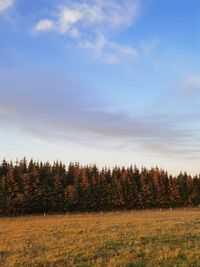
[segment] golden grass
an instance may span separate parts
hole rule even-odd
[[[193,209],[188,210],[158,211],[119,212],[100,214],[92,214],[52,216],[48,216],[44,217],[40,216],[15,218],[4,218],[0,219],[0,266],[68,266],[79,266],[83,267],[90,266],[128,267],[135,266],[147,266],[151,267],[162,266],[170,267],[171,266],[192,266],[196,267],[200,266],[200,210]]]

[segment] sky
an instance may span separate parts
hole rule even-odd
[[[149,168],[157,166],[175,174],[184,171],[194,174],[200,173],[200,1],[196,0],[86,0],[0,0],[0,159],[14,160],[23,158],[47,161],[61,160],[67,164],[71,162],[79,162],[83,164],[96,164],[100,167],[105,166],[128,166],[135,163],[138,167],[145,166]]]

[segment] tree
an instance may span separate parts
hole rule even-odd
[[[129,209],[150,208],[163,207],[161,208],[178,207],[189,205],[200,205],[200,176],[192,177],[186,173],[181,173],[176,177],[168,176],[167,172],[158,168],[152,168],[150,171],[143,167],[140,171],[136,166],[128,168],[120,168],[116,166],[112,171],[108,168],[98,169],[95,165],[91,166],[80,166],[79,163],[70,163],[66,171],[65,165],[57,161],[52,164],[49,163],[35,162],[31,159],[28,163],[25,158],[15,163],[9,163],[4,160],[0,166],[0,214],[5,215],[10,215],[33,214],[48,212],[54,213],[68,211],[97,211]]]
[[[8,213],[14,215],[18,215],[21,213],[23,201],[24,200],[23,196],[24,195],[20,193],[19,186],[14,175],[13,167],[11,166],[10,166],[7,173],[6,178],[6,183],[5,188],[6,194],[5,205],[6,213]]]
[[[139,207],[139,194],[136,182],[134,178],[134,173],[132,167],[131,168],[127,170],[126,174],[125,187],[125,196],[126,208],[129,209],[138,209]]]
[[[113,202],[115,209],[123,209],[125,206],[125,178],[126,175],[123,169],[122,174],[119,168],[115,167],[113,170],[113,175],[112,173],[113,179],[113,192],[114,190],[113,198]]]
[[[34,212],[35,213],[43,213],[47,211],[48,204],[47,203],[49,199],[48,198],[45,194],[47,192],[43,192],[43,188],[41,182],[41,178],[40,173],[36,164],[35,166],[35,163],[30,173],[31,180],[32,182],[33,190],[32,199],[31,197],[32,205],[32,209]]]
[[[5,176],[1,176],[3,177],[0,177],[0,215],[3,215],[5,212],[5,202],[6,198],[5,200],[6,196],[5,187],[6,180]]]
[[[192,181],[192,185],[190,197],[190,201],[189,202],[194,205],[196,205],[194,206],[200,205],[200,178],[199,178],[196,176],[195,176]]]
[[[181,204],[182,206],[186,206],[190,204],[191,204],[190,197],[189,198],[191,191],[191,182],[192,181],[188,182],[188,177],[187,173],[182,174],[181,172],[178,176],[178,182],[180,190],[181,200]]]
[[[144,208],[150,208],[152,206],[153,200],[153,194],[152,190],[151,181],[147,171],[146,168],[143,168],[141,172],[140,179],[141,188],[140,203],[140,208],[146,209]]]
[[[28,214],[26,213],[31,214],[33,211],[34,213],[33,201],[33,197],[34,191],[33,184],[32,182],[30,173],[25,173],[21,174],[21,175],[23,186],[23,192],[24,200],[23,202],[22,213]]]
[[[170,207],[176,207],[180,206],[181,203],[180,190],[178,182],[179,181],[175,178],[171,178],[173,177],[171,175],[169,178],[169,203]]]

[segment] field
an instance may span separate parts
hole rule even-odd
[[[68,266],[80,266],[84,267],[89,266],[128,266],[148,266],[153,267],[160,266],[164,266],[168,267],[173,266],[200,266],[200,210],[196,209],[185,210],[151,211],[138,211],[91,214],[52,216],[43,216],[12,218],[0,218],[0,266]]]

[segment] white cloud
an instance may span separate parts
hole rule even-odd
[[[0,12],[2,12],[6,10],[12,6],[13,6],[15,0],[0,0]]]
[[[120,44],[108,39],[108,35],[110,36],[132,25],[135,21],[138,15],[139,9],[139,0],[123,0],[119,1],[113,0],[108,1],[100,0],[90,0],[82,2],[77,0],[73,1],[69,1],[61,7],[57,9],[56,15],[52,20],[46,19],[38,22],[34,28],[35,31],[45,31],[53,30],[60,34],[65,35],[72,39],[76,39],[76,46],[90,50],[95,57],[108,64],[120,64],[125,60],[135,60],[137,56],[137,52],[132,47]]]
[[[94,25],[98,26],[105,25],[110,28],[114,28],[127,27],[131,25],[135,20],[138,14],[138,2],[135,0],[124,0],[120,1],[112,0],[108,1],[100,0],[93,1],[87,1],[87,3],[76,3],[72,5],[73,10],[78,10],[82,15],[82,20],[83,22],[86,26],[91,25],[89,26]]]
[[[117,28],[124,27],[128,27],[132,25],[135,21],[138,15],[139,8],[138,1],[133,1],[128,0],[126,1],[100,1],[100,7],[102,18],[102,22],[109,24],[107,25],[113,27]]]
[[[67,32],[74,27],[78,28],[82,31],[92,30],[92,31],[96,30],[101,31],[99,30],[114,29],[118,29],[131,26],[137,18],[139,10],[138,0],[123,0],[119,2],[115,0],[106,1],[100,0],[92,0],[82,3],[75,1],[71,2],[59,8],[54,22],[57,27],[57,31],[62,34]]]
[[[80,11],[71,9],[65,9],[59,14],[58,29],[60,33],[63,33],[68,32],[68,29],[69,31],[71,27],[73,30],[72,26],[76,24],[76,23],[82,19],[83,15]]]
[[[123,62],[127,62],[128,61],[132,62],[137,60],[138,59],[138,55],[137,51],[133,48],[129,46],[123,46],[117,43],[107,40],[103,35],[99,35],[96,41],[94,42],[89,41],[85,41],[80,44],[80,47],[90,50],[96,58],[97,58],[105,63],[110,64],[123,64]]]
[[[34,29],[36,32],[47,31],[48,31],[54,28],[54,24],[53,21],[46,19],[44,20],[40,20],[37,25],[36,25]]]

